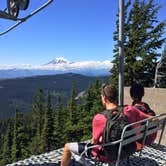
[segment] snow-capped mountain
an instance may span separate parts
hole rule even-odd
[[[68,73],[68,72],[86,75],[91,76],[96,76],[109,75],[109,72],[112,66],[111,62],[109,60],[101,61],[87,61],[71,62],[66,59],[62,57],[59,57],[43,65],[35,66],[34,66],[27,64],[20,65],[4,66],[0,66],[0,79],[12,78],[21,77],[25,77],[41,75],[50,75],[57,74]]]
[[[46,65],[52,65],[61,64],[65,64],[70,63],[68,60],[62,57],[58,57],[53,60],[45,64]]]

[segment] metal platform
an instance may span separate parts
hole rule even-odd
[[[131,158],[130,156],[130,166],[166,166],[166,145],[161,145],[153,144],[152,146],[144,148],[144,149],[142,152],[141,158],[140,156],[139,158],[139,153],[135,153]],[[39,155],[33,156],[30,157],[30,158],[20,161],[11,164],[5,165],[8,166],[60,166],[60,160],[62,155],[63,149],[59,149],[57,150],[51,151],[51,152]],[[124,160],[120,162],[120,166],[129,166],[129,165],[126,160]],[[75,163],[76,166],[80,165],[79,163]],[[104,166],[109,165],[107,164],[101,164]],[[71,161],[71,166],[73,165],[73,161]],[[114,163],[112,163],[111,166],[114,166]],[[91,162],[91,165],[93,165],[93,162]]]

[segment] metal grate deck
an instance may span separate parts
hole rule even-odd
[[[153,144],[152,146],[144,148],[144,149],[142,152],[141,158],[140,156],[139,158],[139,153],[136,152],[133,156],[130,157],[130,166],[166,166],[166,146],[162,145],[158,146],[157,144]],[[8,166],[59,166],[60,164],[60,160],[62,155],[63,149],[61,148],[62,149],[55,150],[48,153],[43,154],[34,156],[31,156],[30,158],[20,161],[11,164],[5,165]],[[129,166],[129,165],[126,160],[124,160],[120,162],[120,166]],[[81,164],[75,163],[76,166],[80,165]],[[109,165],[112,166],[114,166],[114,163],[113,163]],[[74,165],[72,161],[70,165]],[[105,166],[108,164],[103,164],[101,165]],[[91,164],[93,165],[93,163],[91,160]]]

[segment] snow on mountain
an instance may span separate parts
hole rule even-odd
[[[66,59],[62,57],[58,57],[60,58],[55,58],[55,59],[43,65],[35,66],[34,66],[27,64],[18,65],[4,66],[0,66],[0,79],[9,78],[24,77],[41,75],[45,75],[60,74],[69,72],[93,76],[109,75],[109,72],[112,66],[112,64],[109,60],[101,61],[85,61],[75,62],[71,62]]]
[[[53,60],[44,65],[44,66],[47,65],[52,65],[61,64],[65,64],[70,63],[68,60],[62,57],[58,57]]]

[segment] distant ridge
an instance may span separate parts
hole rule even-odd
[[[81,74],[89,76],[105,76],[110,74],[110,72],[109,72],[112,67],[112,63],[108,60],[102,61],[87,61],[71,62],[66,59],[62,57],[58,57],[51,61],[42,65],[37,66],[33,66],[28,64],[16,65],[4,66],[0,66],[0,79],[12,78],[25,77],[35,76],[46,75],[62,74],[70,72],[72,73]]]

